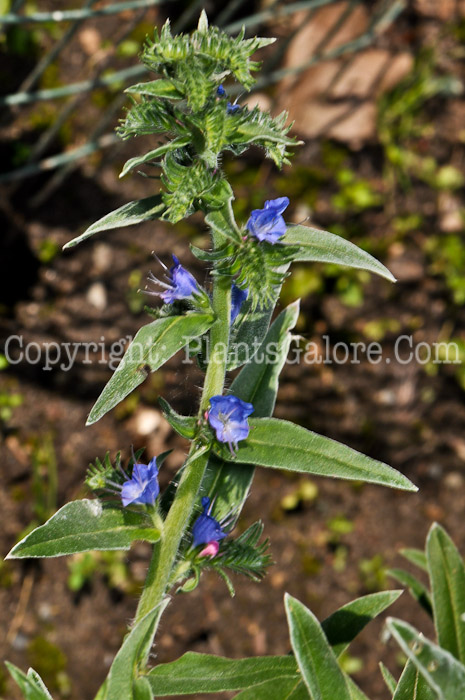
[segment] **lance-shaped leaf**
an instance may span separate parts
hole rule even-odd
[[[254,405],[254,415],[260,417],[268,417],[272,415],[275,405],[279,381],[279,377],[287,357],[292,337],[291,332],[298,320],[300,305],[299,299],[284,309],[274,321],[261,345],[251,361],[245,365],[233,382],[228,392]]]
[[[420,549],[412,548],[405,548],[400,550],[400,554],[410,562],[417,566],[427,573],[428,567],[426,553]]]
[[[245,690],[234,696],[234,700],[312,700],[305,685],[301,680],[300,673],[298,676],[275,679],[271,679],[260,684]]]
[[[247,145],[252,143],[265,148],[266,156],[274,161],[278,167],[289,162],[288,158],[290,154],[287,149],[303,143],[287,136],[292,124],[287,123],[287,113],[283,112],[274,118],[268,113],[255,108],[250,111],[244,107],[234,119],[229,119],[227,126],[227,136],[230,149],[234,152],[237,147],[241,149]]]
[[[23,558],[54,557],[95,550],[128,550],[134,540],[145,540],[153,543],[159,539],[160,533],[154,526],[147,514],[124,510],[102,503],[98,500],[83,499],[71,502],[64,506],[44,524],[35,529],[14,546],[7,558]]]
[[[234,457],[225,445],[215,444],[214,449],[224,460],[280,469],[336,478],[369,482],[409,491],[418,491],[417,487],[401,473],[383,463],[368,457],[343,444],[319,435],[287,421],[270,418],[248,419],[251,428],[248,438],[240,443]]]
[[[240,659],[236,660],[217,656],[192,652],[188,652],[174,662],[159,665],[152,669],[147,676],[156,697],[162,697],[172,695],[183,695],[241,690],[252,686],[256,686],[271,679],[279,679],[285,677],[295,677],[297,673],[297,665],[295,659],[291,656],[268,656]]]
[[[370,594],[359,598],[341,607],[321,623],[322,628],[336,656],[339,657],[367,624],[397,600],[403,591],[399,590],[393,590]]]
[[[213,324],[215,318],[211,315],[192,312],[182,316],[171,316],[158,319],[140,329],[133,340],[115,372],[97,400],[88,417],[87,426],[94,423],[125,398],[146,379],[149,372],[154,372],[160,367],[171,357],[193,339],[204,334]]]
[[[168,99],[183,99],[183,94],[177,88],[175,83],[173,80],[161,79],[157,79],[157,80],[136,84],[125,89],[125,93],[134,94],[149,95],[149,96]]]
[[[250,362],[262,342],[270,326],[271,317],[276,304],[276,300],[268,305],[264,309],[258,308],[253,309],[254,303],[250,298],[243,302],[241,310],[231,329],[227,370],[231,371],[241,366]]]
[[[280,243],[287,245],[297,246],[301,247],[293,260],[302,262],[309,261],[333,263],[354,268],[366,270],[379,275],[393,282],[397,281],[388,269],[372,256],[349,241],[337,235],[321,230],[299,225],[290,225]]]
[[[90,226],[84,233],[65,244],[63,249],[67,249],[75,246],[97,233],[103,231],[137,224],[158,218],[160,218],[164,209],[164,205],[160,195],[155,195],[139,200],[132,201],[106,215]]]
[[[395,678],[386,666],[380,661],[379,665],[383,679],[392,696],[394,694],[397,684],[397,682]]]
[[[439,645],[453,654],[457,658],[465,664],[465,571],[462,558],[450,537],[442,527],[436,523],[430,529],[427,539],[426,550],[432,595],[434,618]]]
[[[465,667],[450,653],[427,639],[412,626],[398,619],[388,618],[386,625],[402,650],[418,669],[431,688],[436,694],[438,700],[457,700],[463,697],[465,685]]]
[[[126,637],[111,666],[107,679],[106,691],[104,696],[104,700],[137,700],[140,695],[140,684],[135,684],[135,680],[144,672],[159,620],[169,601],[167,598],[140,620]]]
[[[291,339],[290,331],[294,328],[299,312],[299,302],[294,302],[280,313],[272,325],[254,358],[241,371],[232,383],[229,392],[244,401],[254,403],[254,415],[262,417],[271,416],[275,405],[280,373],[287,357]],[[233,509],[238,516],[247,497],[254,475],[254,466],[247,464],[238,465],[223,461],[211,455],[203,485],[204,492],[212,498],[215,497],[215,512],[220,519],[230,513]]]
[[[292,647],[305,683],[313,700],[351,700],[349,691],[344,674],[338,664],[336,657],[329,644],[319,622],[312,612],[296,599],[286,593],[285,604]]]
[[[163,412],[164,417],[174,430],[180,435],[188,439],[192,439],[195,435],[197,424],[197,418],[192,416],[184,416],[177,413],[163,397],[159,397],[158,401]]]
[[[179,137],[168,143],[164,144],[153,150],[141,156],[133,157],[126,162],[119,176],[121,178],[133,169],[143,164],[154,160],[160,157],[166,153],[182,147],[189,143],[190,137]]]
[[[147,678],[142,676],[135,679],[133,685],[133,694],[134,700],[153,700],[154,696],[149,682]]]
[[[437,700],[437,694],[433,691],[412,661],[409,659],[402,673],[398,683],[393,692],[393,700]]]
[[[300,674],[296,677],[273,679],[238,693],[233,700],[313,700],[305,684],[302,680]],[[346,673],[344,674],[349,691],[351,700],[370,700]]]
[[[95,696],[94,700],[105,700],[108,681],[108,677],[99,689],[96,696]]]
[[[205,222],[210,228],[215,239],[215,249],[221,248],[229,239],[237,243],[241,241],[241,234],[236,222],[232,208],[232,202],[234,196],[229,185],[226,181],[222,180],[214,186],[217,191],[218,200],[224,200],[224,205],[219,208],[215,211],[210,211],[205,218]]]
[[[52,700],[52,697],[39,675],[34,669],[30,668],[26,674],[20,669],[10,662],[4,662],[10,674],[21,690],[25,700]]]
[[[394,568],[387,571],[387,574],[397,580],[402,585],[408,588],[410,593],[420,604],[428,614],[432,616],[433,612],[432,607],[431,597],[429,592],[425,585],[414,576],[408,572],[401,569]]]
[[[351,700],[370,700],[366,695],[347,674],[344,674],[349,691]]]

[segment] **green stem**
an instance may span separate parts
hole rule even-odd
[[[203,447],[196,438],[192,444],[189,456],[190,463],[183,472],[175,497],[164,523],[162,537],[155,545],[143,592],[140,599],[135,619],[135,624],[162,600],[168,587],[172,570],[175,564],[181,540],[190,519],[205,472],[208,461],[209,453],[202,452],[196,459],[195,454]],[[210,346],[211,350],[200,404],[199,417],[202,417],[212,396],[222,394],[226,370],[230,322],[231,294],[231,279],[224,276],[216,276],[214,282],[212,306],[217,318],[210,331]]]

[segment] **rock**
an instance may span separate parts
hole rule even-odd
[[[420,14],[427,17],[434,18],[446,21],[452,20],[457,17],[459,10],[462,14],[464,10],[463,4],[454,0],[415,0],[414,5],[414,9]]]
[[[462,475],[458,472],[449,472],[444,478],[444,483],[446,487],[454,491],[462,491],[464,486],[464,479]]]
[[[423,264],[418,260],[410,259],[406,257],[392,260],[388,265],[390,270],[399,282],[419,282],[425,275]]]
[[[413,57],[407,52],[395,53],[386,49],[371,47],[352,55],[348,61],[346,57],[315,64],[296,76],[288,76],[281,82],[277,110],[288,109],[295,121],[294,129],[298,134],[308,138],[314,138],[322,135],[348,142],[354,147],[361,147],[363,143],[374,138],[376,130],[377,100],[380,94],[393,87],[412,69]],[[326,34],[335,26],[347,8],[348,2],[343,2],[320,9],[294,38],[285,58],[285,69],[304,65],[312,60],[316,54],[328,52],[362,35],[368,27],[369,15],[363,7],[357,7],[323,46]],[[296,22],[304,22],[304,14],[296,13]]]
[[[107,304],[107,294],[106,290],[104,286],[101,282],[94,282],[89,288],[86,295],[87,300],[90,305],[94,306],[97,310],[102,311],[106,308]]]
[[[113,255],[112,248],[108,244],[104,243],[99,243],[94,247],[92,256],[93,260],[93,266],[96,273],[99,274],[105,272],[111,268],[113,261]]]
[[[149,408],[142,408],[137,410],[131,422],[131,427],[139,436],[147,436],[157,431],[159,428],[163,420],[161,412],[155,409]]]
[[[78,37],[79,42],[83,50],[88,56],[92,56],[98,53],[101,48],[102,42],[102,37],[100,33],[94,28],[90,27],[86,27],[79,32]]]
[[[244,100],[241,100],[241,104],[247,105],[247,106],[251,111],[254,107],[259,106],[260,110],[265,112],[270,111],[271,105],[271,100],[266,94],[257,92],[251,95]]]

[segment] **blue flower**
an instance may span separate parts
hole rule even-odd
[[[243,303],[248,297],[248,289],[242,289],[233,283],[231,291],[231,312],[230,323],[232,324],[235,320],[239,314]]]
[[[196,520],[192,529],[193,540],[192,545],[194,548],[203,544],[208,545],[199,554],[199,556],[215,556],[219,549],[219,541],[228,535],[223,530],[221,525],[214,517],[209,514],[210,509],[210,499],[204,496],[202,499],[203,512]]]
[[[156,296],[160,296],[166,304],[170,304],[177,300],[190,299],[195,293],[201,293],[201,289],[192,274],[185,269],[180,263],[177,257],[173,254],[173,266],[169,269],[161,263],[167,272],[165,276],[167,283],[159,281],[151,272],[149,278],[150,281],[165,288],[165,291],[159,292],[149,291],[148,293]]]
[[[232,395],[224,396],[217,395],[210,398],[210,410],[208,413],[208,420],[213,429],[215,430],[217,439],[221,442],[227,443],[233,453],[233,446],[237,448],[238,441],[243,440],[247,438],[250,430],[247,419],[250,414],[254,411],[253,405],[243,401],[237,397]]]
[[[256,237],[259,241],[266,241],[274,245],[286,232],[286,225],[284,220],[282,214],[289,204],[289,197],[282,197],[274,200],[269,200],[265,202],[264,209],[253,210],[247,223],[247,228],[252,235]]]
[[[131,504],[154,505],[156,499],[159,493],[158,474],[158,470],[155,456],[148,465],[135,463],[133,469],[131,478],[122,484],[121,492],[122,505],[125,507]]]
[[[236,103],[232,103],[228,101],[227,104],[227,113],[230,114],[234,114],[240,110],[242,108]]]
[[[228,101],[227,104],[227,113],[229,114],[233,114],[240,110],[240,105],[239,105],[235,103],[234,104]],[[224,88],[222,84],[220,84],[217,89],[217,96],[221,98],[223,98],[227,96],[226,90]]]

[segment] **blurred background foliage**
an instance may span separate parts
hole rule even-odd
[[[288,109],[294,134],[306,142],[288,167],[279,172],[256,152],[222,163],[236,193],[236,217],[242,222],[269,197],[289,196],[291,203],[289,219],[332,231],[357,243],[387,264],[399,281],[394,287],[363,272],[326,265],[298,266],[283,287],[282,304],[304,297],[296,344],[314,343],[320,351],[339,342],[381,342],[390,362],[379,364],[287,365],[278,402],[277,417],[288,417],[391,463],[421,486],[419,496],[392,494],[373,487],[321,482],[288,475],[257,476],[241,529],[260,516],[272,541],[276,565],[261,587],[238,583],[235,603],[213,577],[169,611],[157,652],[161,660],[171,660],[189,648],[234,656],[287,652],[287,634],[281,599],[285,589],[309,605],[321,618],[356,595],[385,588],[399,547],[421,546],[432,519],[443,521],[459,548],[464,550],[465,464],[465,314],[465,175],[465,3],[461,0],[318,0],[190,1],[0,0],[0,223],[0,331],[4,340],[21,333],[25,344],[82,343],[70,371],[25,362],[16,344],[0,347],[0,445],[4,483],[0,498],[3,519],[2,552],[67,500],[85,495],[82,480],[88,463],[106,452],[146,446],[149,455],[173,448],[162,478],[166,484],[184,456],[184,445],[163,421],[155,401],[161,392],[181,411],[191,411],[197,397],[195,367],[175,358],[100,423],[84,430],[86,414],[130,337],[145,319],[143,289],[154,251],[165,260],[175,251],[202,282],[202,270],[188,253],[188,242],[204,246],[209,238],[196,216],[172,228],[158,223],[112,233],[67,255],[61,246],[101,216],[129,200],[151,195],[158,182],[137,175],[117,181],[122,162],[140,152],[140,141],[121,142],[113,133],[127,101],[122,88],[149,77],[136,58],[145,36],[170,17],[176,31],[192,29],[203,6],[211,21],[235,33],[245,24],[248,35],[278,36],[278,42],[262,52],[263,70],[252,93],[238,98],[276,113]],[[130,553],[88,554],[68,560],[0,564],[0,623],[7,632],[0,654],[21,666],[34,665],[59,698],[90,698],[121,639],[145,571],[148,550],[141,544]],[[371,698],[386,697],[375,663],[382,658],[400,663],[395,647],[381,643],[376,625],[365,633],[346,665]],[[436,364],[430,358],[404,365],[394,360],[395,341],[404,333],[416,344],[440,343],[439,358],[455,361]],[[394,614],[426,626],[401,598]],[[13,691],[0,671],[0,697],[10,698]]]

